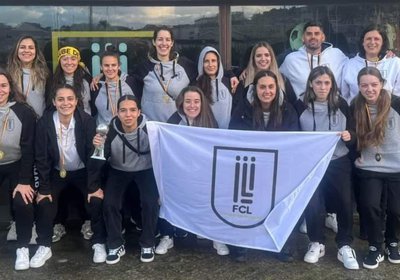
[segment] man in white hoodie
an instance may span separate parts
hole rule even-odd
[[[348,60],[347,56],[339,49],[332,46],[332,44],[325,42],[325,35],[321,24],[314,22],[309,22],[305,24],[302,38],[303,40],[303,45],[299,50],[288,54],[280,67],[280,72],[287,78],[288,78],[292,85],[297,97],[298,97],[306,90],[306,82],[310,72],[314,68],[318,66],[326,66],[330,68],[334,74],[336,81],[340,83],[341,79],[342,71],[344,65]]]

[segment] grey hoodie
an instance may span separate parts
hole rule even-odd
[[[219,59],[219,64],[217,76],[215,80],[211,80],[212,92],[212,99],[214,103],[210,105],[215,118],[219,126],[217,127],[227,129],[229,125],[231,115],[232,105],[232,96],[230,91],[225,85],[222,80],[224,73],[223,67],[220,54],[218,52],[215,48],[207,46],[201,52],[199,57],[198,66],[198,78],[202,75],[204,75],[204,58],[208,52],[212,51],[218,55]]]
[[[115,118],[111,121],[110,128],[105,145],[105,149],[106,157],[109,153],[109,162],[111,167],[115,169],[128,172],[132,172],[144,170],[152,168],[149,143],[147,132],[145,128],[146,120],[146,116],[142,114],[137,128],[132,133],[124,133],[121,129],[121,124],[118,118]],[[136,151],[131,150],[123,141],[122,138],[123,136]]]
[[[101,87],[98,92],[97,96],[95,100],[95,105],[97,109],[97,124],[106,123],[104,124],[109,124],[113,116],[110,105],[108,99],[106,82],[103,80],[99,81]],[[128,76],[124,73],[121,73],[119,78],[120,80],[120,86],[118,86],[118,93],[116,90],[116,86],[117,86],[116,82],[110,82],[108,85],[108,90],[112,100],[115,104],[120,97],[124,95],[135,95],[133,91],[132,86],[126,82]]]

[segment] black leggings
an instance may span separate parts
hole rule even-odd
[[[360,204],[359,206],[361,213],[364,218],[367,232],[369,245],[374,246],[380,249],[385,239],[386,244],[394,242],[398,242],[396,231],[400,224],[400,173],[385,173],[369,171],[357,169],[357,173],[359,180],[359,200]],[[385,234],[383,234],[384,224],[385,210],[386,212],[386,227]],[[386,198],[385,203],[382,203],[382,197]]]
[[[307,225],[307,232],[311,242],[325,243],[324,233],[325,205],[327,200],[331,201],[331,204],[337,214],[338,226],[338,232],[336,236],[336,242],[339,248],[345,245],[350,245],[353,239],[352,234],[353,217],[352,204],[351,168],[351,163],[347,156],[345,156],[331,161],[324,176],[309,203],[306,209],[305,214]]]
[[[17,243],[18,248],[24,247],[28,247],[31,238],[33,221],[34,219],[34,209],[32,203],[25,204],[25,203],[20,193],[18,192],[12,202],[13,217],[16,223]],[[19,180],[20,161],[5,165],[0,165],[0,185],[7,187],[11,196],[15,188],[18,184]]]
[[[143,230],[139,240],[141,247],[153,247],[155,244],[155,233],[159,211],[158,196],[158,192],[154,176],[152,169],[134,172],[126,172],[110,168],[108,174],[105,190],[104,199],[104,216],[107,233],[107,242],[108,248],[114,249],[124,244],[124,240],[122,236],[122,218],[121,211],[127,188],[131,187],[135,182],[139,190],[142,212],[142,224]]]
[[[87,202],[87,174],[86,169],[82,169],[75,171],[68,171],[66,178],[60,178],[58,170],[53,169],[50,175],[50,179],[52,202],[51,202],[46,198],[40,201],[37,206],[37,231],[38,237],[37,241],[38,245],[42,245],[50,248],[52,242],[53,228],[53,222],[57,211],[60,194],[66,187],[73,187],[78,189],[85,198],[85,203],[87,206],[88,212],[91,218],[91,225],[93,233],[93,237],[91,239],[92,244],[101,243],[105,243],[105,231],[104,222],[102,214],[102,200],[98,198],[91,198],[90,203]]]

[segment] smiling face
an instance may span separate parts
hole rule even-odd
[[[0,107],[2,107],[6,105],[8,101],[10,93],[10,84],[8,80],[5,75],[0,75]]]
[[[36,49],[34,41],[30,38],[26,38],[21,41],[18,47],[18,57],[21,62],[23,66],[23,67],[30,68],[35,58],[36,54]]]
[[[137,127],[138,123],[138,119],[140,115],[140,110],[137,105],[137,103],[133,100],[125,100],[121,102],[120,101],[119,106],[118,112],[117,114],[120,121],[125,132],[131,132]]]
[[[268,76],[264,76],[257,81],[256,88],[256,92],[258,99],[259,99],[263,109],[269,109],[272,103],[276,96],[277,86],[275,81],[273,77]]]
[[[209,52],[204,56],[203,66],[205,74],[207,74],[211,79],[215,79],[217,75],[218,71],[218,56],[213,52]]]
[[[156,49],[157,57],[160,61],[168,61],[169,59],[170,53],[173,46],[174,42],[172,39],[171,33],[167,30],[160,30],[157,34],[157,35],[154,41],[153,39],[153,44]]]
[[[118,72],[120,69],[120,65],[117,57],[111,56],[105,56],[104,58],[103,56],[101,68],[106,78],[106,80],[111,81],[116,81],[118,78]]]
[[[189,91],[185,93],[184,97],[183,106],[183,110],[190,123],[192,123],[195,118],[200,114],[202,104],[201,101],[201,97],[199,93],[194,91]]]
[[[303,34],[303,41],[304,45],[309,53],[316,54],[320,53],[321,51],[321,46],[322,44],[325,40],[325,36],[323,32],[320,27],[316,26],[311,26],[307,27]]]
[[[69,88],[61,88],[57,90],[55,97],[53,100],[53,104],[56,108],[60,117],[68,119],[68,118],[72,117],[77,106],[78,100],[73,90]]]
[[[368,32],[364,35],[363,44],[363,45],[367,58],[378,58],[380,52],[382,48],[383,43],[383,39],[379,32],[377,30],[373,30]]]
[[[383,87],[383,83],[379,80],[379,78],[375,76],[370,74],[365,74],[367,75],[363,75],[360,77],[359,88],[360,92],[365,99],[368,104],[376,104],[380,94]]]
[[[77,57],[75,56],[67,55],[65,55],[61,57],[59,62],[61,67],[61,68],[66,76],[72,76],[75,72],[77,69],[79,61]]]
[[[60,64],[61,68],[63,71],[65,76],[73,76],[75,72],[78,67],[79,60],[78,59],[76,56],[69,55],[65,55],[60,58]]]
[[[263,70],[268,70],[270,66],[271,62],[271,55],[269,51],[266,47],[262,46],[262,47],[257,48],[254,55],[254,63],[258,71]]]
[[[316,96],[316,101],[322,102],[326,101],[328,97],[332,87],[332,83],[331,79],[328,74],[324,74],[319,76],[312,81],[310,86],[311,86]]]

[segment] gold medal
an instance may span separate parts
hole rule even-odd
[[[170,97],[169,96],[165,94],[164,96],[163,94],[163,99],[164,103],[169,103],[170,101]]]
[[[65,169],[61,169],[59,173],[59,174],[61,178],[65,178],[67,175],[67,171]]]
[[[2,160],[4,158],[5,154],[1,149],[0,151],[0,160]]]

